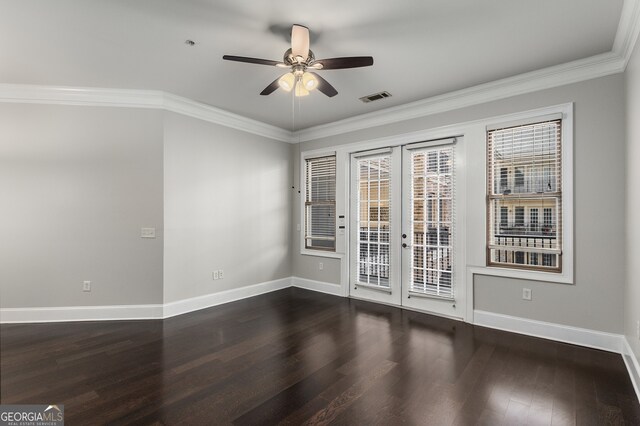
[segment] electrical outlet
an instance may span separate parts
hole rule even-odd
[[[83,292],[91,292],[91,281],[83,281],[83,286],[82,288]]]
[[[298,223],[296,227],[297,231],[301,231],[301,225],[299,224]]]
[[[324,266],[322,262],[319,262],[319,270],[323,270],[323,266]]]
[[[528,300],[528,301],[532,300],[532,293],[531,289],[527,288],[523,288],[522,293],[522,299],[524,300]]]
[[[219,278],[219,272],[220,271],[216,270],[214,271],[213,272],[213,280],[218,280]]]
[[[223,279],[224,277],[224,273],[223,269],[219,269],[221,270],[218,270],[219,279]]]

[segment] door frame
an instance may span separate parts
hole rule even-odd
[[[341,184],[345,194],[343,207],[349,224],[346,238],[341,271],[342,296],[351,298],[360,299],[351,294],[351,261],[352,199],[356,196],[352,192],[352,155],[360,152],[394,148],[402,150],[405,145],[427,142],[433,142],[444,139],[458,138],[455,162],[457,170],[456,193],[456,217],[457,221],[456,228],[461,246],[456,249],[457,255],[456,263],[459,270],[457,281],[459,287],[456,291],[456,302],[460,307],[460,316],[451,317],[411,306],[386,302],[382,300],[376,302],[390,305],[409,310],[447,317],[467,322],[473,320],[473,294],[468,294],[473,284],[468,282],[469,276],[467,272],[466,255],[467,251],[466,242],[466,198],[467,176],[466,169],[467,133],[471,130],[470,126],[453,126],[429,131],[420,131],[368,141],[363,141],[336,147],[337,159],[341,159],[346,171],[344,180]],[[402,153],[398,157],[402,163]],[[397,202],[402,203],[402,196]],[[402,164],[399,171],[402,175]]]

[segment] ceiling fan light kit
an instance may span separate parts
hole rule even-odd
[[[318,85],[318,81],[313,74],[314,73],[306,72],[302,74],[301,82],[305,89],[309,90],[314,90]]]
[[[254,58],[229,55],[224,55],[223,59],[232,61],[274,66],[291,70],[277,79],[264,89],[260,94],[269,95],[279,88],[289,92],[293,90],[296,97],[308,95],[311,90],[317,89],[328,97],[337,95],[337,90],[323,78],[310,70],[342,69],[364,67],[373,65],[373,58],[369,56],[334,58],[316,60],[314,54],[309,48],[309,28],[299,25],[293,25],[291,35],[291,48],[286,51],[283,58],[283,62]]]
[[[318,85],[318,81],[312,73],[301,71],[293,71],[295,72],[286,73],[277,80],[280,88],[288,92],[295,88],[295,96],[304,96],[308,95],[310,91],[314,90]]]

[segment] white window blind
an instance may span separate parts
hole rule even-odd
[[[412,269],[410,279],[410,291],[447,298],[454,298],[453,277],[454,255],[453,243],[454,239],[454,184],[454,150],[452,144],[411,152],[411,237]]]
[[[357,161],[358,178],[357,195],[357,218],[358,240],[357,251],[358,273],[357,279],[359,283],[385,288],[390,288],[390,212],[391,204],[390,175],[391,155],[376,157],[368,157]]]
[[[547,121],[487,131],[487,162],[488,224],[487,265],[494,266],[561,272],[562,240],[562,196],[561,119]]]
[[[335,203],[336,185],[336,157],[334,155],[315,158],[306,159],[305,190],[305,248],[318,250],[335,251],[336,233]]]

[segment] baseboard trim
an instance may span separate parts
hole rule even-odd
[[[62,307],[14,308],[0,308],[0,324],[21,323],[39,323],[85,321],[147,320],[167,318],[210,307],[290,287],[292,281],[291,277],[255,284],[220,292],[163,304],[129,305]]]
[[[637,357],[632,350],[630,345],[626,337],[625,337],[623,341],[623,351],[622,355],[634,388],[639,401],[640,403],[640,364]]]
[[[603,332],[546,322],[483,311],[479,310],[474,310],[474,324],[480,326],[502,330],[556,341],[578,345],[622,354],[624,336],[618,334]]]
[[[167,318],[211,307],[279,290],[291,287],[292,278],[290,277],[280,279],[256,284],[191,298],[168,303],[164,305],[163,314],[163,318]]]
[[[11,323],[37,323],[60,322],[85,321],[137,320],[157,319],[162,317],[163,309],[163,304],[149,304],[145,305],[127,305],[93,306],[55,307],[21,308],[4,308],[0,309],[0,323],[4,324]]]
[[[342,296],[342,289],[341,285],[337,284],[333,284],[325,282],[317,281],[294,276],[292,279],[292,286],[300,288],[314,291],[332,295]]]

